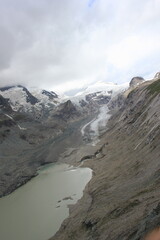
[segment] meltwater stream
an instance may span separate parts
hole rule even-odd
[[[25,185],[21,187],[11,194],[1,199],[0,200],[0,239],[5,240],[46,240],[53,236],[59,228],[62,222],[69,214],[68,204],[74,204],[82,197],[84,188],[91,178],[92,177],[92,173],[91,169],[87,168],[73,168],[68,165],[64,164],[56,165],[52,164],[48,166],[41,169],[38,176],[33,179]]]

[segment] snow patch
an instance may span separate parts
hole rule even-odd
[[[19,124],[17,125],[19,129],[23,131],[28,129],[26,128],[21,127]]]
[[[14,117],[9,116],[11,115],[5,114],[3,114],[12,120],[15,121],[13,118]]]

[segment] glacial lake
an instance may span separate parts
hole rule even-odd
[[[83,195],[83,191],[86,185],[92,177],[92,173],[91,169],[87,168],[73,168],[66,164],[51,164],[39,170],[39,175],[17,190],[11,194],[7,196],[0,199],[0,240],[47,240],[55,234],[59,228],[64,219],[69,216],[69,211],[68,204],[75,204]]]

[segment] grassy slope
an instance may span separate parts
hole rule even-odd
[[[160,79],[158,79],[158,80],[149,85],[147,88],[151,94],[159,94],[160,92]]]

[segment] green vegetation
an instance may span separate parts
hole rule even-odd
[[[160,79],[158,79],[158,80],[154,82],[147,87],[147,90],[150,91],[148,92],[152,94],[156,94],[156,95],[160,93]]]

